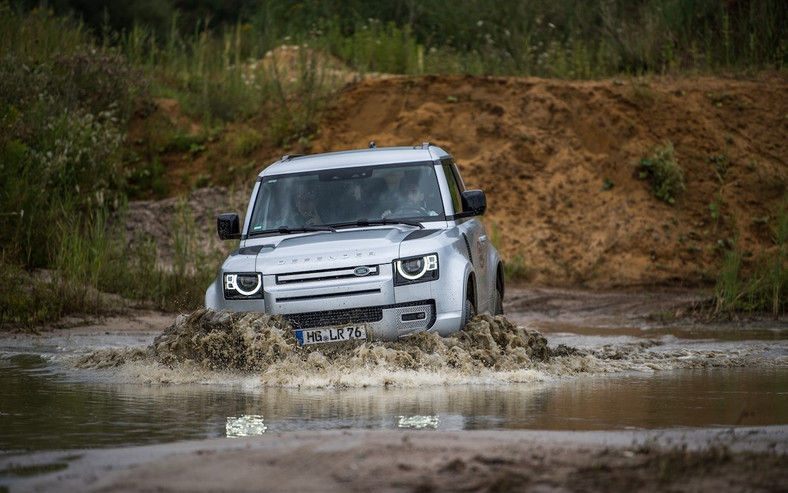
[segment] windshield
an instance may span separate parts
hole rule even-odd
[[[265,179],[260,185],[251,220],[249,234],[293,230],[323,226],[355,224],[359,221],[373,223],[378,220],[387,223],[397,221],[425,221],[445,218],[438,182],[432,162],[403,165],[377,166],[373,168],[354,168],[275,176]]]

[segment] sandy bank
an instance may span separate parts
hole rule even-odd
[[[126,492],[139,491],[487,491],[647,491],[785,491],[788,485],[785,472],[788,426],[754,428],[706,429],[595,432],[503,431],[388,431],[340,430],[313,432],[267,433],[257,437],[211,440],[126,448],[47,452],[0,459],[7,478],[15,476],[8,471],[59,470],[41,476],[12,478],[11,492],[44,491]]]

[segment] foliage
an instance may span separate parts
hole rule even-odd
[[[114,2],[109,4],[95,0],[57,0],[51,3],[59,14],[77,13],[94,31],[111,40],[111,31],[128,33],[142,25],[156,40],[165,40],[172,32],[193,33],[203,30],[220,30],[235,24],[248,24],[253,35],[272,43],[318,35],[332,38],[332,52],[359,70],[379,64],[389,55],[414,53],[408,46],[421,45],[425,54],[441,53],[424,66],[426,71],[434,71],[437,65],[468,73],[553,76],[578,78],[621,73],[662,73],[677,70],[707,71],[717,69],[784,68],[788,59],[788,46],[783,27],[788,24],[788,4],[783,0],[724,1],[720,0],[614,0],[599,2],[564,0],[527,0],[520,2],[479,2],[475,0],[432,0],[424,2],[393,0],[328,2],[324,0],[199,1],[186,4],[175,0]],[[401,70],[413,70],[412,58],[398,60]],[[265,44],[263,53],[275,45]]]
[[[48,267],[55,259],[63,230],[58,227],[70,218],[116,207],[124,200],[125,172],[121,157],[126,123],[138,99],[146,93],[145,78],[120,55],[93,47],[79,25],[54,18],[47,12],[38,12],[22,18],[11,15],[0,20],[3,44],[0,53],[0,210],[0,243],[4,260],[25,265],[29,268]],[[40,50],[40,45],[54,45],[56,37],[63,41],[49,52]]]
[[[514,281],[523,281],[527,279],[530,274],[530,270],[522,253],[518,253],[504,262],[504,273],[507,280]]]
[[[509,281],[517,282],[526,280],[530,274],[530,270],[526,262],[525,256],[520,252],[508,258],[504,258],[504,276]],[[502,239],[500,229],[496,223],[492,223],[491,228],[491,238],[492,244],[496,249],[500,250],[502,246]]]
[[[662,146],[656,147],[651,156],[643,158],[635,165],[639,167],[638,178],[650,182],[653,195],[659,199],[673,205],[679,193],[685,189],[683,168],[679,165],[674,156],[674,150],[672,142],[668,141]]]
[[[729,314],[736,311],[750,311],[770,313],[776,318],[781,314],[788,312],[788,243],[788,201],[774,214],[772,230],[775,247],[773,255],[765,255],[756,260],[753,274],[745,277],[742,271],[742,264],[746,258],[736,242],[731,250],[727,252],[715,286],[715,314]]]

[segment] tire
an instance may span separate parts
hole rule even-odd
[[[496,285],[494,304],[493,312],[493,316],[500,315],[504,315],[503,304],[503,296],[500,287]]]
[[[463,317],[461,328],[464,328],[471,319],[476,316],[476,310],[472,300],[473,299],[467,298],[466,299],[464,304]]]

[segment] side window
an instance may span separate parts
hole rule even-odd
[[[451,162],[443,161],[443,171],[448,183],[450,193],[454,211],[454,213],[462,212],[462,208],[460,195],[462,190],[461,185],[457,178],[454,167]]]

